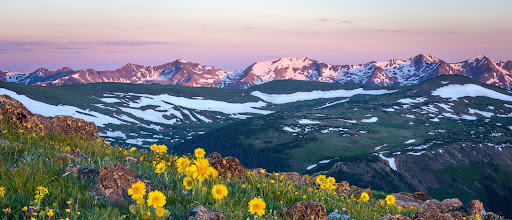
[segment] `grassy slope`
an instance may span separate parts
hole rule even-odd
[[[229,181],[218,179],[204,181],[201,187],[197,186],[193,189],[194,193],[183,194],[184,188],[181,183],[184,176],[179,175],[173,165],[161,174],[155,174],[152,165],[152,161],[169,161],[169,157],[142,152],[127,152],[123,149],[100,142],[85,140],[79,137],[65,137],[52,135],[44,137],[38,135],[29,130],[23,132],[7,121],[0,121],[0,139],[2,143],[0,147],[0,187],[6,187],[6,196],[0,199],[0,209],[10,208],[13,212],[6,218],[11,219],[24,219],[25,215],[22,208],[34,200],[34,192],[38,186],[48,187],[49,194],[43,198],[41,205],[43,210],[46,206],[55,210],[55,218],[77,218],[77,211],[81,213],[79,219],[122,219],[125,214],[130,219],[137,218],[129,212],[128,206],[113,205],[94,198],[87,190],[90,183],[82,181],[71,175],[63,176],[65,165],[74,162],[58,157],[72,149],[79,149],[91,159],[92,163],[77,162],[83,166],[98,168],[107,164],[114,164],[127,155],[145,159],[139,164],[124,164],[139,173],[144,177],[157,184],[165,187],[164,193],[167,198],[167,202],[164,208],[170,211],[170,216],[174,219],[180,218],[193,207],[199,205],[225,213],[228,219],[244,219],[251,216],[247,211],[247,202],[254,197],[261,197],[267,204],[265,217],[271,219],[276,215],[272,210],[278,211],[296,202],[303,201],[314,201],[324,204],[329,212],[343,208],[349,209],[343,212],[357,219],[373,219],[380,215],[388,213],[394,214],[399,213],[396,206],[374,205],[368,202],[361,202],[329,193],[324,190],[308,188],[290,183],[273,175],[269,177],[263,177],[259,175],[250,175],[247,182]],[[229,195],[220,202],[214,200],[211,196],[211,186],[216,183],[224,184],[228,187]],[[374,192],[376,199],[382,199],[385,194],[380,192]],[[405,215],[412,215],[411,210],[400,212]],[[71,213],[66,213],[64,209],[71,208]],[[202,187],[206,188],[207,192],[202,194]],[[72,201],[72,205],[67,205],[66,201]],[[48,219],[43,216],[36,217],[40,219]],[[5,217],[5,213],[1,212],[0,217]]]

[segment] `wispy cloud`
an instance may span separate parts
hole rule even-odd
[[[263,29],[270,29],[269,27],[263,26],[246,26],[242,28],[250,30]]]
[[[313,21],[320,22],[337,22],[345,24],[351,24],[354,22],[347,20],[334,19],[324,18],[318,18]]]
[[[188,44],[190,43],[179,42],[175,42],[155,41],[133,41],[124,40],[120,41],[73,41],[69,42],[70,44],[77,45],[96,45],[117,46],[124,46],[135,47],[139,46],[160,45],[173,45]]]

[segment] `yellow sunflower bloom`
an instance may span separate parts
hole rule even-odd
[[[395,203],[395,197],[393,195],[390,195],[386,196],[385,200],[388,205],[391,205]]]
[[[191,166],[191,167],[193,178],[197,179],[201,182],[207,177],[208,169],[210,166],[210,165],[207,159],[201,158],[197,158],[199,159],[194,160],[194,165]]]
[[[209,167],[207,172],[207,176],[213,179],[215,178],[219,175],[218,171],[214,168],[213,167]]]
[[[206,153],[204,149],[202,148],[198,148],[194,150],[194,153],[195,157],[200,158],[204,158],[204,157]]]
[[[212,195],[214,199],[219,199],[217,200],[223,199],[226,195],[227,197],[228,192],[227,187],[225,185],[221,184],[216,184],[218,185],[214,185],[212,189]]]
[[[158,145],[154,144],[153,143],[150,147],[150,148],[152,151],[156,151],[158,147]]]
[[[363,192],[360,196],[360,200],[364,202],[366,202],[370,199],[368,194],[365,192]]]
[[[147,200],[148,206],[152,206],[155,208],[159,208],[163,207],[166,203],[166,199],[165,195],[161,192],[157,190],[156,190],[154,191],[153,191],[148,194],[148,198]]]
[[[128,194],[133,198],[131,199],[138,200],[143,198],[143,197],[146,193],[146,186],[143,182],[139,181],[138,182],[132,185],[130,189],[128,189]]]
[[[156,151],[158,153],[167,153],[168,148],[167,147],[166,145],[158,145]]]
[[[328,184],[333,185],[337,182],[336,181],[334,177],[331,177],[327,178],[327,180]]]
[[[160,217],[164,216],[165,212],[165,209],[163,208],[160,208],[156,209],[156,215]]]
[[[316,182],[320,185],[326,182],[327,180],[326,176],[324,175],[320,175],[316,178]]]
[[[265,210],[266,204],[261,198],[253,198],[249,203],[249,213],[251,214],[255,214],[255,213],[260,216],[262,216],[265,214]]]
[[[187,168],[188,168],[191,162],[188,158],[183,156],[184,157],[180,157],[177,161],[177,163],[176,165],[178,169],[178,172],[181,174],[185,173]]]
[[[156,166],[155,173],[159,174],[160,173],[164,172],[166,168],[166,166],[165,162],[161,162],[157,165]]]
[[[194,184],[193,179],[190,177],[185,177],[183,181],[183,184],[187,190],[191,190]]]

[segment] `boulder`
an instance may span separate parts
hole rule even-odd
[[[425,202],[425,201],[429,200],[429,198],[426,193],[422,192],[416,192],[412,194],[411,193],[411,197],[418,200]]]
[[[310,181],[308,180],[312,179],[307,175],[300,175],[299,173],[295,172],[281,172],[278,174],[282,176],[286,179],[290,181],[295,184],[301,185],[303,186],[310,185]]]
[[[471,216],[481,215],[483,210],[484,210],[483,205],[483,203],[478,200],[473,200],[465,206],[465,210],[468,215]]]
[[[212,167],[214,167],[218,172],[220,176],[229,179],[233,179],[244,180],[247,178],[247,174],[244,168],[241,163],[237,158],[231,157],[227,157],[223,159],[218,159],[214,162],[212,162]]]
[[[190,211],[185,214],[181,219],[182,220],[217,220],[224,219],[225,217],[222,213],[218,212],[211,211],[202,206],[198,206],[196,207],[195,207]]]
[[[349,183],[346,181],[344,181],[340,183],[336,183],[335,185],[336,187],[335,192],[338,194],[349,194],[351,189]]]
[[[206,158],[210,160],[210,162],[214,163],[218,161],[222,160],[222,157],[220,153],[214,152],[212,153]]]
[[[430,209],[429,209],[421,211],[413,215],[410,219],[413,220],[434,220],[432,219],[439,220],[454,220],[456,219],[449,214],[447,213],[440,213],[442,212],[438,209],[434,208]]]
[[[34,114],[27,109],[22,103],[7,95],[0,95],[0,119],[6,119],[16,124],[21,129],[30,129],[35,130],[44,135],[49,134],[59,134],[67,136],[72,135],[79,135],[91,140],[95,140],[99,139],[97,128],[93,122],[88,122],[82,119],[78,119],[70,116],[64,116],[46,117],[38,114]]]
[[[99,172],[97,169],[90,168],[79,166],[81,165],[70,164],[66,167],[64,175],[62,176],[66,176],[70,174],[86,182],[92,181],[98,176]]]
[[[429,200],[424,203],[423,208],[424,209],[430,209],[434,208],[440,210],[441,212],[445,212],[462,210],[464,207],[462,203],[459,199],[455,198],[456,199],[446,199],[441,202],[437,200]]]
[[[127,194],[127,190],[135,183],[139,181],[145,183],[148,192],[155,188],[153,184],[149,181],[140,177],[136,172],[121,164],[119,162],[113,166],[109,165],[106,165],[100,168],[98,178],[97,176],[96,182],[90,189],[91,193],[98,197],[115,203],[122,204],[129,204],[131,197]]]
[[[325,207],[321,204],[310,201],[308,202],[299,202],[287,208],[286,213],[285,213],[287,218],[289,219],[298,220],[312,219],[317,220],[327,220],[327,215]]]

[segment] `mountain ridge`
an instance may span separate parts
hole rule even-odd
[[[115,70],[98,71],[94,69],[73,70],[67,66],[55,71],[40,68],[31,73],[17,73],[0,71],[0,80],[19,84],[44,86],[57,85],[65,85],[102,82],[116,82],[142,84],[157,83],[167,85],[179,85],[195,87],[213,87],[239,89],[244,89],[270,81],[288,79],[337,83],[363,84],[370,85],[410,85],[417,84],[427,79],[441,75],[462,75],[476,79],[481,82],[509,89],[512,89],[512,61],[504,61],[492,60],[481,54],[464,61],[453,63],[448,63],[434,56],[420,54],[408,59],[393,59],[386,61],[372,61],[364,64],[346,65],[335,65],[322,62],[305,57],[300,58],[286,57],[254,63],[245,68],[235,71],[226,71],[210,65],[204,65],[179,59],[164,64],[148,66],[129,63]]]

